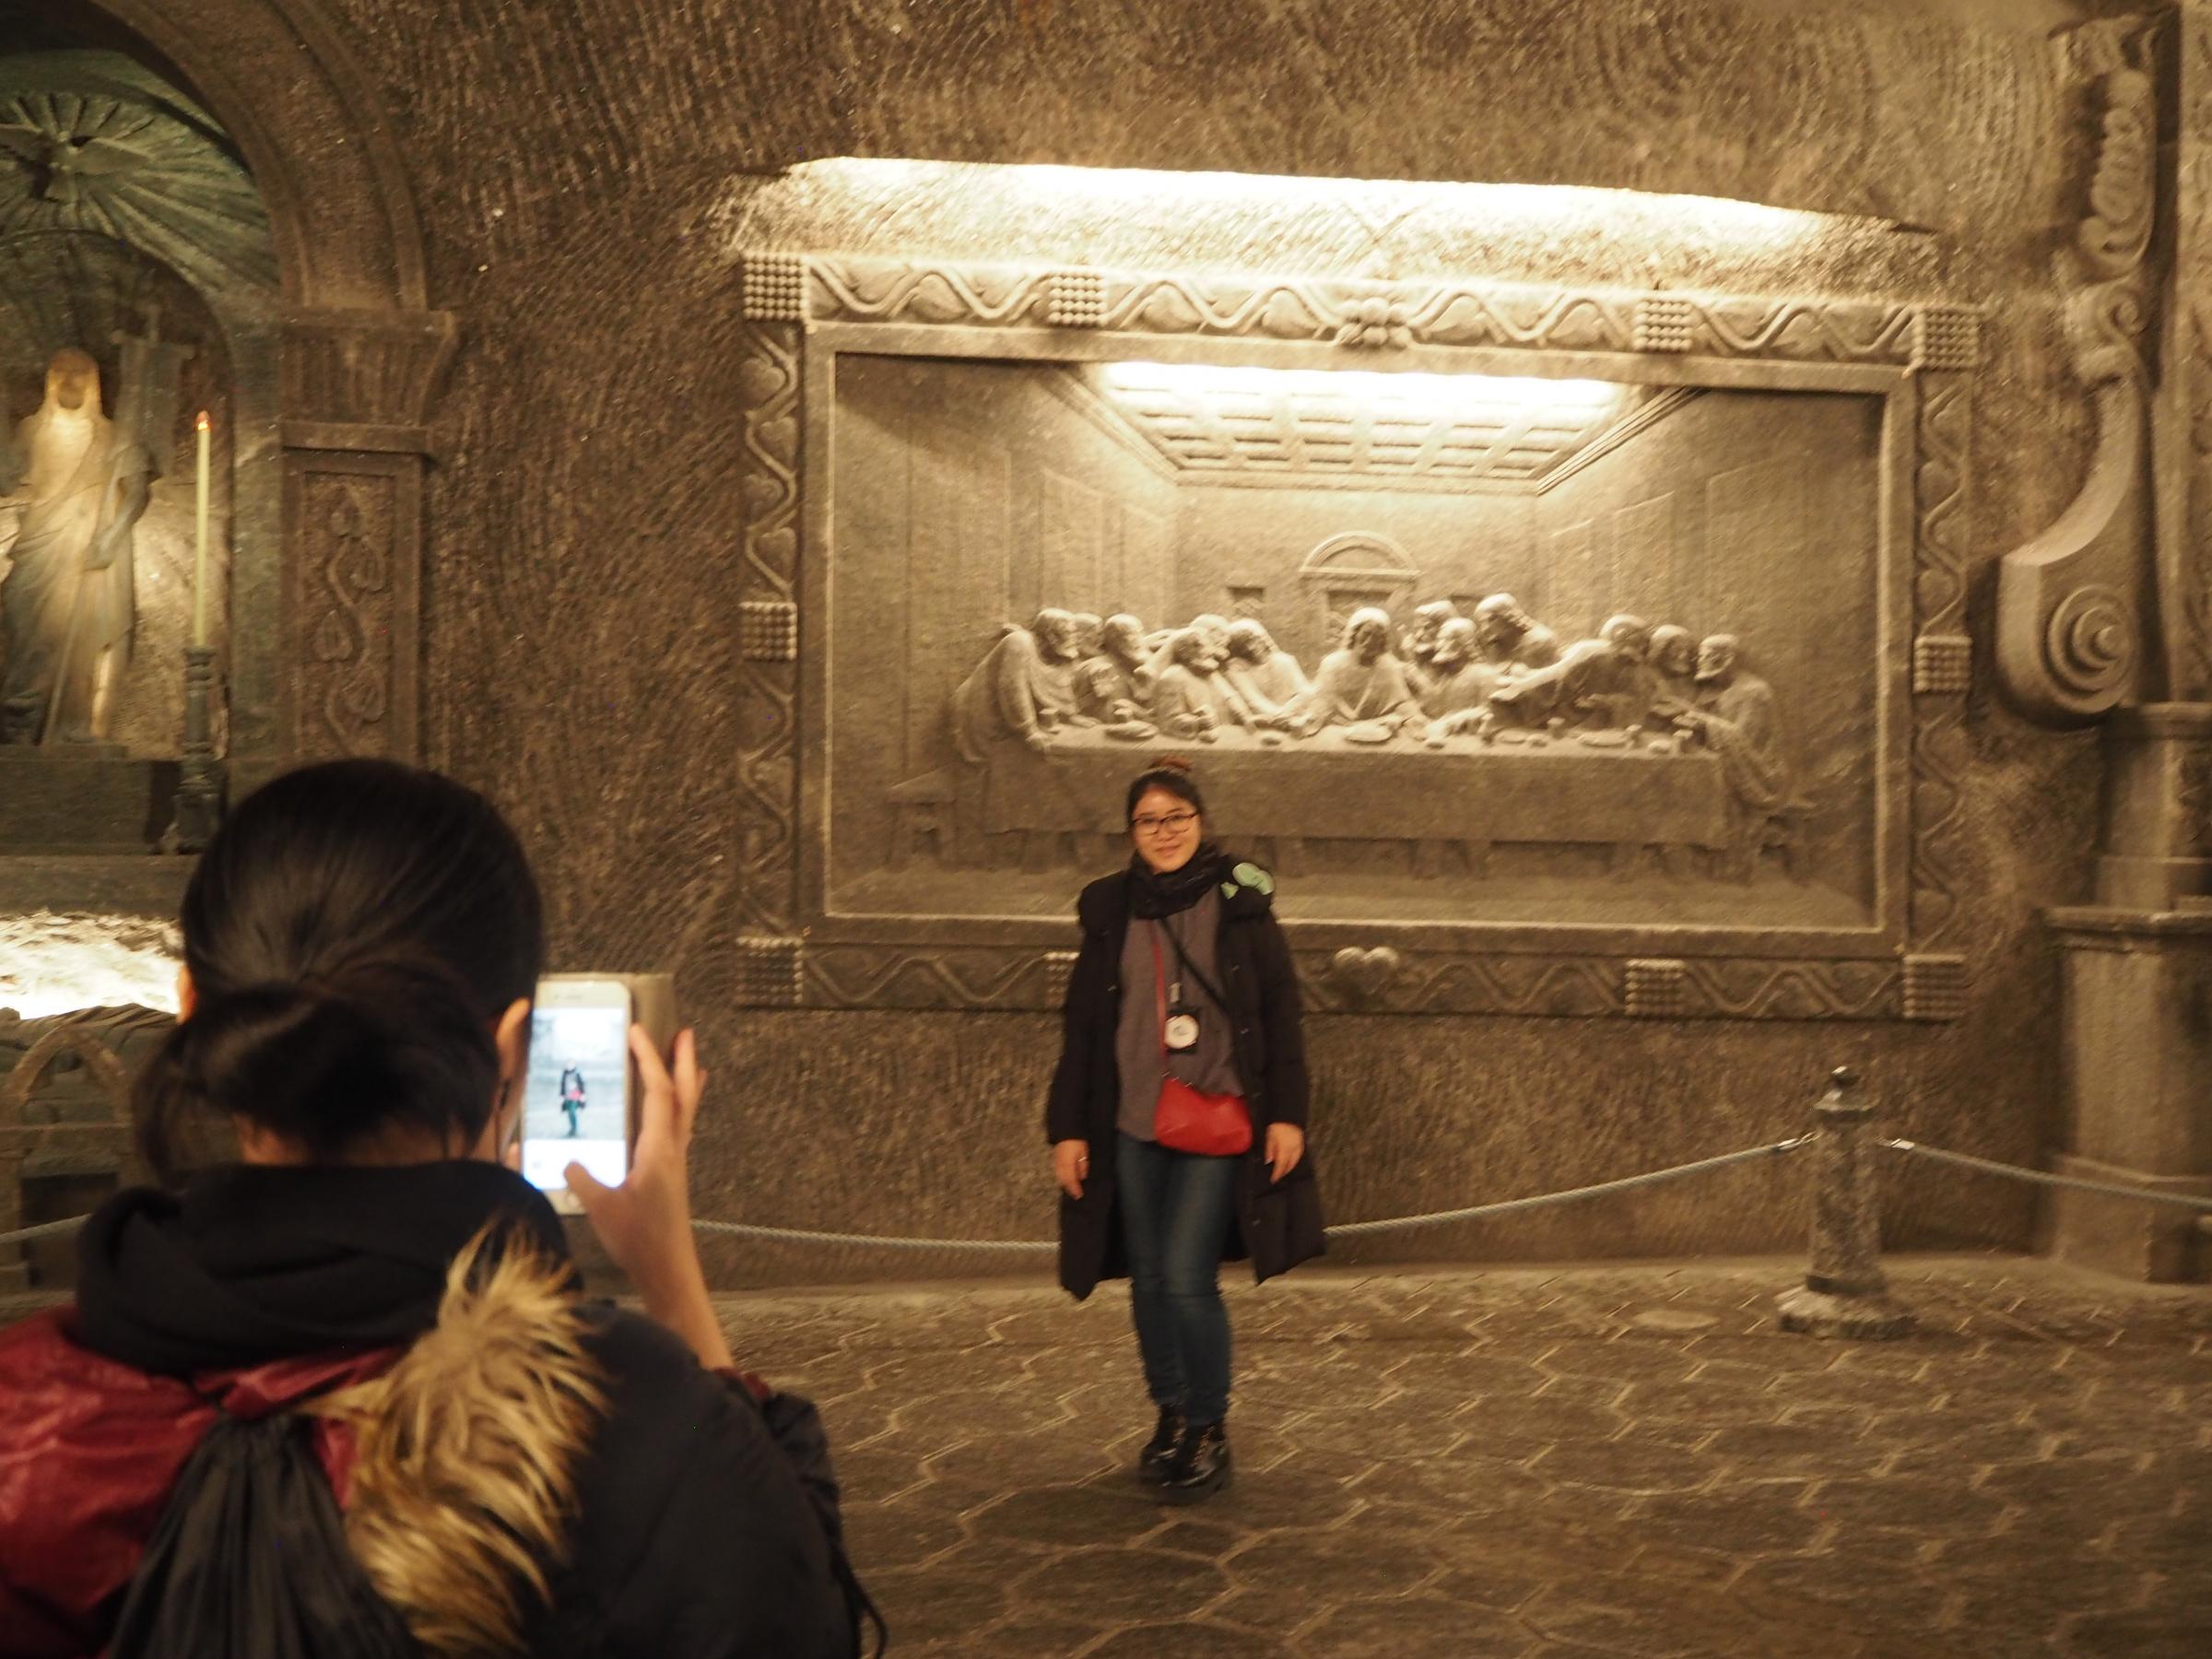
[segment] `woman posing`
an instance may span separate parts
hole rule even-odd
[[[1063,1045],[1045,1114],[1061,1200],[1061,1283],[1080,1300],[1105,1277],[1130,1277],[1134,1322],[1158,1425],[1139,1457],[1139,1471],[1169,1501],[1196,1501],[1228,1483],[1232,1461],[1225,1428],[1230,1381],[1230,1329],[1217,1281],[1219,1261],[1250,1257],[1258,1282],[1323,1253],[1323,1228],[1305,1135],[1308,1092],[1298,988],[1288,946],[1270,908],[1271,879],[1206,840],[1203,797],[1185,763],[1170,759],[1133,781],[1125,801],[1134,855],[1127,869],[1089,884],[1077,902],[1083,940],[1065,995]],[[1236,1127],[1249,1121],[1249,1147],[1234,1152],[1181,1150],[1194,1113]]]

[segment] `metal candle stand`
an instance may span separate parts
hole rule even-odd
[[[163,841],[167,851],[194,853],[206,848],[221,818],[225,781],[222,764],[217,757],[211,727],[210,704],[216,651],[212,646],[194,645],[185,647],[185,709],[179,785],[175,794],[173,821]]]

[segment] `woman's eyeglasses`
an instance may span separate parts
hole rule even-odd
[[[1176,831],[1195,821],[1200,815],[1191,810],[1159,816],[1141,816],[1131,819],[1131,827],[1134,831],[1144,834],[1154,834]]]

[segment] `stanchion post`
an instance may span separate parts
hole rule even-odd
[[[1832,1073],[1829,1091],[1815,1104],[1814,1199],[1810,1262],[1805,1284],[1777,1298],[1782,1328],[1824,1337],[1888,1340],[1912,1331],[1914,1317],[1888,1295],[1879,1259],[1880,1214],[1875,1164],[1874,1110],[1865,1098],[1855,1070],[1842,1066]]]

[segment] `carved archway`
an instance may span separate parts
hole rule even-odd
[[[1353,610],[1372,606],[1395,613],[1409,600],[1419,576],[1418,569],[1405,549],[1393,539],[1377,532],[1355,531],[1329,536],[1311,550],[1300,565],[1299,579],[1320,637],[1333,649]]]
[[[232,636],[277,641],[276,651],[240,659],[231,691],[233,791],[298,758],[345,753],[415,754],[419,735],[418,605],[423,490],[434,406],[458,336],[454,316],[429,308],[421,233],[404,162],[371,79],[356,61],[320,0],[95,0],[100,10],[173,65],[240,147],[268,211],[281,296],[268,324],[276,339],[270,486],[279,496],[277,545],[235,548]]]

